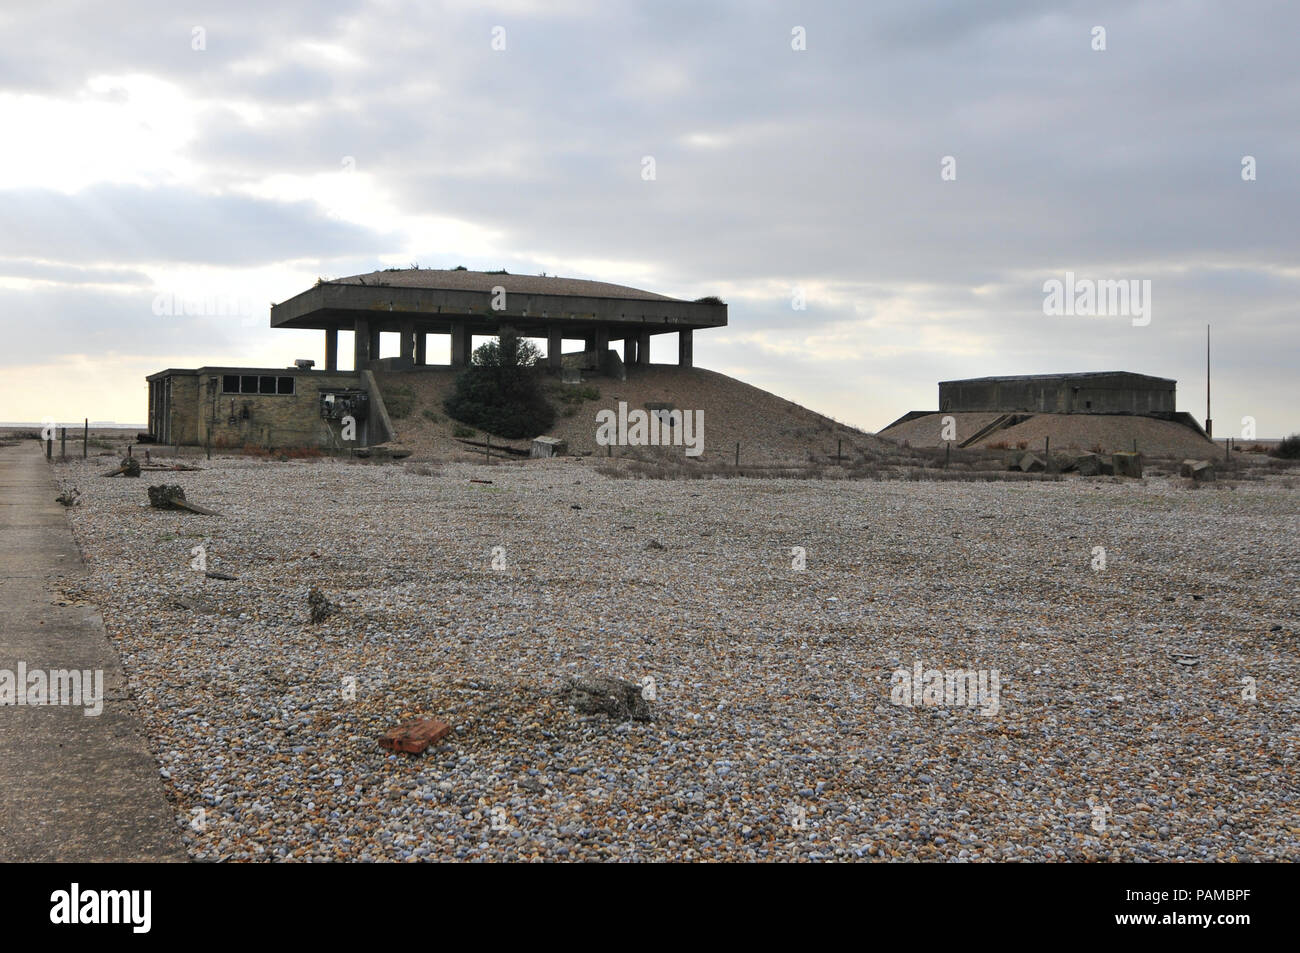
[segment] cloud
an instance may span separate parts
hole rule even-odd
[[[281,301],[313,280],[393,265],[505,267],[619,281],[689,298],[717,292],[731,303],[731,329],[697,335],[696,360],[855,422],[877,427],[932,396],[940,377],[1119,368],[1196,380],[1204,323],[1221,330],[1224,414],[1264,402],[1256,416],[1284,420],[1296,402],[1281,383],[1294,344],[1300,137],[1292,112],[1300,85],[1292,60],[1300,8],[1262,1],[1223,6],[1161,2],[835,3],[801,5],[528,3],[236,2],[200,14],[160,1],[134,6],[129,30],[115,9],[53,2],[6,10],[0,64],[0,118],[19,147],[0,159],[0,282],[8,306],[42,318],[29,333],[41,354],[59,346],[45,331],[120,320],[125,337],[162,355],[171,338],[139,336],[140,316],[123,312],[109,285],[184,290],[195,284]],[[1055,320],[1042,315],[1042,282],[1064,274],[1153,280],[1155,315],[1145,330],[1119,320]],[[283,339],[259,332],[249,349],[262,356]],[[226,354],[234,344],[226,331],[199,339]],[[1106,27],[1107,51],[1091,50],[1093,26]],[[1240,178],[1244,155],[1256,157],[1258,180]],[[940,179],[942,157],[956,157],[956,181]],[[807,50],[790,49],[792,27],[806,28]],[[808,290],[806,311],[789,307],[794,286]],[[207,48],[192,49],[192,28],[203,26]],[[654,157],[656,178],[643,179],[643,156]],[[505,28],[505,50],[492,49],[495,26]]]
[[[228,265],[352,255],[368,247],[377,252],[387,246],[385,236],[374,229],[328,218],[313,202],[280,202],[235,194],[206,195],[187,188],[96,185],[70,195],[44,189],[0,190],[0,256],[25,256],[100,263],[189,262]]]

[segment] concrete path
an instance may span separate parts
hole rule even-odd
[[[57,605],[62,582],[85,572],[63,507],[53,500],[59,490],[35,440],[22,440],[18,446],[0,448],[0,679],[24,662],[28,672],[64,669],[103,670],[103,712],[87,718],[83,707],[0,705],[0,861],[153,861],[186,859],[172,812],[164,796],[158,770],[128,696],[126,678],[96,608],[85,604]]]

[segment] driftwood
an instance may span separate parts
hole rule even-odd
[[[502,445],[489,444],[485,442],[470,440],[462,438],[454,438],[463,444],[496,452],[522,457],[529,457],[532,450],[522,450]]]
[[[100,474],[103,477],[112,477],[120,475],[128,477],[139,478],[141,471],[141,467],[139,461],[131,457],[123,458],[118,467]]]
[[[186,500],[184,490],[181,486],[164,484],[148,487],[148,494],[151,507],[171,510],[180,509],[203,515],[221,516],[220,513]]]

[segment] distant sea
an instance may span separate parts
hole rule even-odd
[[[108,429],[141,430],[147,429],[144,424],[119,423],[114,421],[92,421],[88,423],[90,429]],[[12,429],[17,428],[29,428],[38,430],[45,426],[45,422],[8,422],[0,421],[0,428]],[[74,428],[81,429],[84,425],[83,421],[71,421],[69,422],[55,422],[56,427],[67,427],[70,431]]]

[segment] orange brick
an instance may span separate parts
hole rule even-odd
[[[425,718],[411,721],[388,731],[378,739],[381,746],[390,750],[411,754],[420,754],[433,743],[439,741],[451,731],[449,725],[439,719]]]

